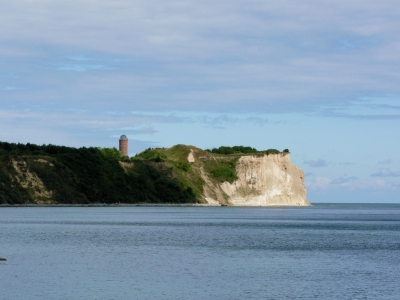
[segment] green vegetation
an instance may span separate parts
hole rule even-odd
[[[273,154],[277,154],[282,153],[278,150],[274,149],[262,150],[260,151],[256,149],[249,146],[235,146],[231,147],[227,146],[220,146],[219,148],[207,149],[205,151],[216,154],[268,154],[266,155]],[[288,151],[290,150],[286,149],[282,152],[290,152]]]
[[[170,148],[148,148],[131,159],[134,161],[147,161],[151,160],[156,161],[158,157],[166,167],[167,165],[172,171],[172,176],[178,180],[185,188],[190,188],[198,201],[202,201],[202,198],[204,181],[201,176],[200,168],[195,164],[190,164],[187,159],[190,152],[195,147],[183,145],[176,145]],[[199,151],[207,153],[199,149]]]
[[[0,204],[10,203],[13,204],[21,204],[32,201],[29,194],[26,189],[22,188],[22,186],[16,181],[12,180],[8,174],[12,174],[15,175],[16,171],[15,170],[10,162],[10,157],[4,157],[0,156]]]
[[[96,149],[99,149],[101,153],[101,154],[107,158],[112,159],[120,159],[121,157],[121,152],[117,149],[115,147],[111,148],[103,148],[99,147]]]
[[[220,154],[232,154],[239,153],[237,154],[245,153],[243,154],[252,153],[258,153],[259,151],[249,146],[235,146],[231,147],[227,146],[221,146],[218,148],[214,148],[211,150],[207,149],[204,151],[207,151],[211,153]]]
[[[132,158],[132,160],[143,160],[154,161],[158,162],[165,161],[166,157],[166,156],[157,151],[158,148],[154,149],[153,148],[149,148]]]
[[[216,159],[212,156],[202,162],[205,171],[209,174],[209,178],[215,183],[221,183],[227,181],[231,183],[237,179],[236,170],[236,166],[238,159],[239,161],[240,156],[236,155],[224,155]]]
[[[176,165],[177,168],[182,170],[186,172],[188,172],[190,168],[190,164],[187,162],[178,162]]]
[[[19,177],[13,166],[13,161],[23,161],[25,166],[26,170],[37,175],[43,183],[46,189],[53,192],[53,200],[57,203],[155,203],[192,203],[198,201],[191,187],[181,183],[172,172],[172,168],[162,162],[161,156],[155,156],[153,160],[136,160],[132,163],[129,159],[121,160],[114,149],[88,148],[74,148],[50,145],[39,146],[30,144],[25,145],[0,142],[0,203],[17,204],[34,202],[34,197],[32,189],[22,187],[18,180],[10,179]],[[129,167],[124,169],[121,165],[121,161],[127,161]],[[39,160],[52,163],[44,163]]]
[[[268,155],[273,154],[277,154],[282,153],[278,150],[274,149],[268,149],[268,150],[261,152],[264,153]]]
[[[232,167],[227,167],[223,166],[223,167],[213,169],[211,172],[211,173],[215,179],[221,181],[219,182],[224,182],[226,181],[231,183],[237,179],[238,179],[234,168]]]

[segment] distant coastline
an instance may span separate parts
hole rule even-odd
[[[93,203],[89,204],[40,204],[30,203],[28,204],[0,204],[0,208],[13,208],[32,207],[64,207],[239,207],[239,206],[227,205],[220,204],[220,205],[207,204],[195,203],[186,203],[182,204],[174,203],[132,203],[110,204]],[[288,204],[286,205],[279,205],[257,206],[240,206],[241,207],[263,208],[286,207],[300,208],[301,207],[309,207],[313,205],[311,203],[309,206],[293,205]]]
[[[178,144],[170,148],[149,148],[131,158],[124,156],[115,148],[74,148],[51,145],[16,144],[0,142],[0,204],[37,207],[54,206],[58,207],[145,206],[274,206],[309,206],[304,185],[304,172],[290,161],[290,153],[288,149],[281,151],[274,149],[259,151],[253,148],[241,146],[215,148],[211,150],[203,150],[194,146]]]
[[[199,203],[172,204],[164,203],[143,203],[139,204],[139,203],[103,204],[99,203],[83,204],[43,204],[30,203],[26,204],[0,204],[0,208],[5,207],[62,207],[217,207],[222,205],[199,204]]]

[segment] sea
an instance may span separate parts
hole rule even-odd
[[[0,257],[8,259],[0,262],[0,299],[219,299],[400,299],[400,204],[320,204],[309,207],[141,207],[0,207]]]

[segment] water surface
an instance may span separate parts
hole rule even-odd
[[[181,207],[0,207],[0,257],[7,257],[7,262],[0,262],[0,299],[285,299],[399,299],[400,291],[400,205],[344,204],[317,204],[312,207],[296,208]]]

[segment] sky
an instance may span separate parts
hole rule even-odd
[[[168,147],[178,144],[193,145],[203,149],[224,146],[245,145],[260,149],[290,149],[292,163],[304,170],[308,201],[313,202],[359,202],[400,203],[400,7],[395,0],[357,0],[347,1],[293,0],[267,1],[255,0],[203,1],[117,0],[20,0],[16,1],[0,1],[0,141],[19,143],[51,144],[78,147],[118,147],[119,135],[126,134],[129,139],[129,152],[131,156],[149,147]]]

